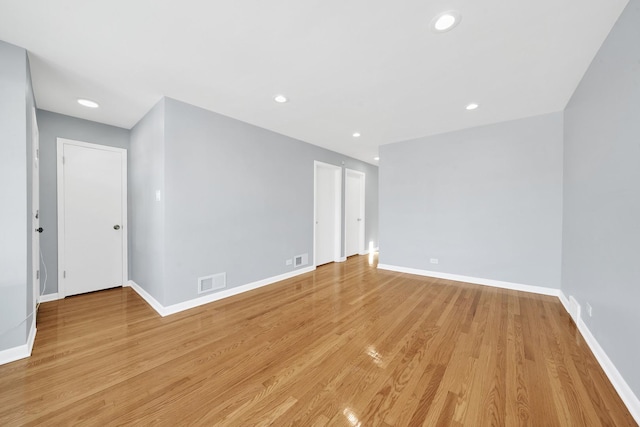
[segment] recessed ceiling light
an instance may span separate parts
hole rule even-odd
[[[470,103],[465,107],[467,111],[468,110],[474,110],[478,108],[479,106],[479,104],[475,103]]]
[[[91,100],[79,98],[77,101],[80,105],[90,108],[98,108],[99,106],[100,105],[96,102]]]
[[[283,95],[276,95],[274,98],[275,102],[280,103],[285,103],[289,100]]]
[[[357,138],[361,136],[362,135],[358,132],[354,132],[352,136],[355,138]]]
[[[376,156],[375,158],[374,156],[374,160],[377,161],[380,159],[380,158]]]
[[[461,19],[461,14],[457,11],[447,11],[441,13],[434,18],[431,23],[432,29],[437,32],[443,32],[448,31],[458,25]]]

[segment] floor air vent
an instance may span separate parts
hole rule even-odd
[[[198,278],[198,293],[204,293],[219,289],[222,289],[226,287],[226,273],[220,273],[218,274],[212,275]]]

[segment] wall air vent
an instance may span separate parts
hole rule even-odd
[[[226,273],[221,273],[213,275],[198,278],[198,292],[199,294],[225,288],[226,286]]]
[[[294,268],[300,267],[308,264],[308,254],[303,254],[294,256]]]

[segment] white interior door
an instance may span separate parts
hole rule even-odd
[[[60,296],[67,296],[120,286],[126,282],[126,150],[62,139],[58,139],[58,181],[59,283]]]
[[[315,244],[314,257],[316,266],[339,260],[340,256],[340,234],[341,224],[340,220],[341,204],[341,168],[337,166],[326,164],[319,162],[315,162],[315,224],[314,228]]]
[[[40,234],[42,231],[39,224],[39,131],[37,125],[35,108],[32,111],[32,155],[33,159],[32,174],[32,224],[33,228],[32,233],[32,270],[33,292],[33,308],[34,312],[39,300],[39,298],[42,293],[40,286],[41,279],[40,276]]]
[[[345,173],[345,256],[351,256],[357,254],[365,254],[365,248],[365,174],[361,172],[347,169]]]

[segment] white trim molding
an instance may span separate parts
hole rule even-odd
[[[139,285],[132,280],[127,281],[127,286],[129,286],[159,314],[164,317],[168,314],[165,313],[165,307],[150,294]]]
[[[10,363],[22,359],[29,357],[31,355],[34,343],[37,330],[34,322],[33,321],[31,327],[27,341],[25,344],[4,350],[0,351],[0,365]]]
[[[560,290],[559,299],[562,305],[565,310],[570,316],[576,325],[578,327],[581,316],[581,307],[577,300],[572,296],[567,297],[562,290],[561,292]]]
[[[606,353],[581,317],[581,306],[573,296],[568,297],[561,291],[559,297],[562,304],[574,321],[578,329],[581,334],[620,397],[630,412],[635,421],[640,425],[640,399],[635,394]]]
[[[631,388],[624,379],[604,350],[600,345],[587,326],[580,317],[577,324],[578,329],[589,346],[597,360],[614,387],[629,410],[632,416],[639,425],[640,423],[640,399],[634,393]]]
[[[128,280],[128,285],[135,291],[159,314],[163,317],[183,311],[249,291],[294,277],[300,275],[314,271],[317,267],[312,266],[264,279],[240,286],[218,292],[179,303],[166,306],[163,305],[141,287],[132,280]]]
[[[379,250],[378,248],[374,248],[372,249],[368,249],[364,251],[365,252],[358,254],[363,256],[365,255],[368,255],[374,253],[374,254],[379,252]]]
[[[430,271],[411,268],[384,264],[378,264],[379,269],[430,277],[475,284],[526,292],[552,296],[559,296],[561,290],[553,288],[514,283],[489,279],[479,278],[461,275]]]
[[[570,303],[568,298],[566,296],[562,290],[561,289],[558,296],[561,303],[567,312],[571,315]],[[575,318],[574,321],[576,320]]]
[[[39,303],[44,303],[53,301],[61,299],[58,293],[51,293],[49,294],[45,294],[40,296],[39,299]]]

